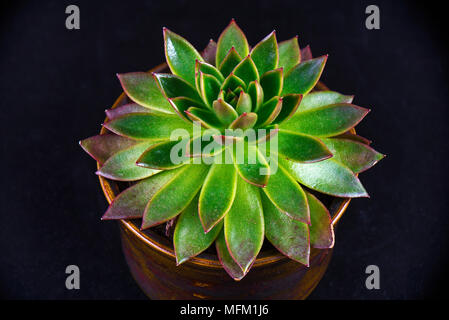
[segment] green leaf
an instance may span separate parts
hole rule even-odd
[[[257,256],[262,246],[264,238],[264,225],[263,212],[259,190],[255,187],[247,183],[241,179],[238,179],[236,196],[233,204],[230,210],[224,219],[224,230],[227,247],[234,260],[240,267],[245,274]]]
[[[358,135],[351,133],[351,130],[348,131],[342,134],[335,136],[335,138],[347,139],[348,140],[359,142],[364,144],[369,145],[373,142],[372,141],[368,139]]]
[[[186,149],[186,157],[203,157],[203,161],[207,157],[215,156],[222,152],[224,147],[222,145],[215,141],[214,136],[220,132],[218,131],[212,131],[209,129],[204,131],[204,133],[200,136],[190,139]]]
[[[195,122],[199,122],[204,128],[218,128],[222,126],[220,121],[218,119],[215,114],[208,110],[201,109],[199,108],[192,107],[185,111],[185,112],[190,119]]]
[[[244,57],[249,54],[249,46],[245,35],[235,22],[236,21],[232,20],[222,33],[219,38],[217,45],[216,58],[216,65],[220,66],[225,57],[231,48],[234,47],[239,56]]]
[[[257,114],[258,114],[258,120],[256,126],[259,127],[263,127],[273,122],[279,114],[281,110],[283,102],[283,99],[277,96],[278,97],[274,97],[268,101],[263,104]]]
[[[234,108],[222,99],[219,99],[213,102],[213,108],[216,115],[219,120],[226,126],[227,126],[231,123],[236,119],[237,119],[238,115]]]
[[[207,233],[204,232],[198,214],[198,204],[197,197],[196,197],[190,204],[180,215],[175,228],[173,240],[177,264],[178,265],[199,254],[208,248],[214,241],[221,231],[223,223],[220,223]]]
[[[201,102],[201,104],[189,98],[185,97],[177,97],[175,98],[169,98],[169,102],[173,107],[178,115],[184,119],[186,119],[186,115],[185,111],[189,109],[187,108],[194,107],[201,108],[205,108],[203,104]]]
[[[369,111],[368,109],[345,103],[340,103],[338,104],[330,105],[304,112],[298,112],[288,121],[281,124],[279,128],[283,129],[320,137],[329,137],[338,135],[347,131],[357,125],[366,115]]]
[[[253,105],[253,110],[251,111],[257,112],[262,104],[263,104],[264,98],[264,93],[262,88],[260,84],[257,80],[255,80],[248,85],[248,89],[247,91],[251,98]]]
[[[283,85],[283,69],[281,68],[279,69],[271,70],[262,75],[260,79],[260,83],[263,89],[264,95],[264,99],[267,101],[276,96],[278,96],[281,94]]]
[[[232,122],[229,126],[230,129],[241,129],[243,130],[251,128],[256,124],[257,120],[258,117],[256,113],[242,113],[237,119]]]
[[[130,103],[114,108],[110,109],[106,109],[105,112],[108,119],[109,120],[113,120],[121,117],[127,114],[134,113],[153,113],[158,112],[145,107],[140,106],[136,103]],[[174,110],[172,110],[172,113],[174,113]]]
[[[103,124],[107,129],[117,134],[134,139],[143,140],[164,140],[169,139],[173,131],[177,129],[184,129],[187,136],[192,131],[192,127],[190,123],[188,123],[176,116],[157,114],[151,114],[145,113],[139,114],[130,114]]]
[[[310,243],[312,247],[322,249],[332,248],[334,244],[334,233],[331,216],[328,210],[315,196],[308,192],[306,192],[310,210],[311,222],[311,226],[309,226],[310,236]]]
[[[106,161],[102,167],[96,173],[99,175],[109,179],[121,181],[134,181],[146,178],[160,171],[157,170],[143,168],[136,165],[137,160],[143,152],[151,146],[154,142],[144,142],[135,145],[116,153]]]
[[[166,171],[155,174],[150,177],[140,181],[119,194],[113,201],[102,218],[102,220],[121,219],[127,219],[140,218],[142,217],[146,206],[155,193],[165,185],[176,173],[175,171]]]
[[[80,146],[93,158],[101,164],[102,164],[109,158],[113,155],[118,152],[134,145],[139,142],[114,134],[108,133],[108,134],[93,136],[83,140],[79,142]]]
[[[237,103],[236,110],[238,114],[248,113],[251,112],[252,107],[252,103],[250,95],[249,95],[243,91],[241,91]]]
[[[180,167],[186,163],[188,159],[182,151],[185,150],[185,146],[189,139],[184,139],[180,141],[164,141],[160,143],[155,144],[149,147],[139,158],[136,163],[136,164],[141,167],[162,170],[168,170]]]
[[[219,70],[222,74],[224,77],[228,77],[232,71],[242,60],[242,59],[239,55],[235,50],[233,46],[219,66]]]
[[[288,94],[283,97],[281,110],[279,114],[276,118],[274,122],[275,123],[281,123],[290,119],[296,112],[301,102],[303,96],[299,94]]]
[[[309,209],[305,192],[303,190],[293,177],[292,178],[282,166],[278,164],[276,172],[272,171],[268,184],[263,190],[272,203],[285,214],[294,219],[310,225],[310,220]]]
[[[195,83],[191,87],[191,85],[181,78],[175,75],[171,74],[165,74],[159,73],[157,74],[153,73],[153,77],[154,76],[162,91],[163,91],[167,98],[186,97],[196,101],[202,105],[202,100],[197,91],[194,87]]]
[[[298,112],[303,112],[329,105],[333,104],[342,103],[352,103],[353,98],[354,96],[343,95],[337,92],[329,91],[315,91],[317,92],[312,92],[304,96],[299,109]]]
[[[309,231],[307,224],[301,222],[293,219],[288,216],[275,207],[267,197],[262,194],[262,199],[265,227],[265,235],[270,242],[281,252],[288,257],[307,266],[309,265],[310,247]]]
[[[207,174],[209,166],[202,164],[190,164],[174,170],[178,173],[154,195],[148,204],[145,210],[141,229],[145,229],[167,221],[175,217],[188,206],[200,189]]]
[[[368,197],[366,191],[355,174],[347,167],[331,158],[323,161],[312,163],[299,163],[279,158],[281,165],[300,183],[316,191],[338,197],[347,197],[351,198],[360,197]]]
[[[246,83],[244,84],[249,84],[250,82],[255,80],[259,80],[259,75],[256,66],[251,58],[251,56],[248,56],[240,62],[234,69],[232,72],[233,74],[241,79]]]
[[[184,38],[174,33],[166,28],[163,28],[165,48],[165,52],[167,63],[172,73],[184,79],[193,86],[195,86],[195,60],[203,61],[203,59],[196,49]]]
[[[212,65],[215,65],[216,51],[217,47],[217,43],[211,39],[210,40],[208,44],[201,54],[204,60],[208,63]]]
[[[255,145],[249,144],[245,141],[237,141],[233,149],[233,158],[234,164],[239,174],[245,181],[249,183],[260,187],[264,187],[267,185],[270,174],[270,168],[268,163],[264,156],[260,152]]]
[[[201,72],[204,74],[208,74],[214,76],[220,83],[221,84],[224,80],[225,79],[224,77],[218,69],[214,66],[210,64],[203,62],[197,60],[196,63],[195,69],[195,73],[197,73]]]
[[[309,135],[287,131],[280,129],[278,135],[278,152],[287,159],[297,162],[307,162],[305,163],[321,161],[326,159],[332,157],[332,153],[321,140]]]
[[[359,173],[364,171],[372,167],[379,161],[384,158],[384,155],[376,151],[372,148],[362,143],[346,139],[334,138],[329,138],[327,139],[323,139],[323,141],[332,153],[335,160],[340,162],[349,168],[355,173]]]
[[[214,76],[200,72],[199,73],[199,86],[200,90],[203,100],[207,106],[211,109],[212,108],[212,104],[217,98],[220,91],[220,87],[221,85],[220,83]]]
[[[298,42],[298,37],[296,37],[279,43],[279,63],[278,67],[284,68],[284,72],[287,73],[296,65],[301,62],[301,53]]]
[[[208,232],[227,214],[231,207],[235,197],[237,184],[237,173],[233,164],[228,164],[214,163],[208,173],[201,191],[199,201],[199,217],[205,232]]]
[[[249,270],[249,267],[246,273],[244,273],[239,266],[233,259],[228,250],[225,239],[224,232],[223,230],[217,238],[215,242],[218,258],[224,269],[234,280],[238,281],[242,279],[246,274]]]
[[[278,48],[275,31],[271,33],[254,47],[251,52],[251,57],[255,64],[257,68],[259,74],[263,74],[268,71],[276,68],[278,64],[279,56]]]
[[[166,113],[174,113],[170,105],[151,74],[143,72],[132,72],[134,73],[117,74],[123,89],[128,97],[135,102],[144,107]]]
[[[239,87],[246,87],[246,85],[243,81],[243,80],[233,74],[230,74],[225,80],[222,85],[220,89],[225,92],[226,92],[232,91]]]
[[[302,94],[306,94],[314,88],[320,77],[327,59],[327,55],[314,59],[299,63],[288,72],[285,76],[284,81],[283,94],[295,93]]]

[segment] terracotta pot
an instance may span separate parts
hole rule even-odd
[[[286,257],[277,251],[271,250],[261,252],[247,275],[240,281],[234,281],[223,269],[216,255],[203,253],[184,263],[180,266],[176,266],[173,247],[171,242],[151,229],[143,231],[138,228],[140,224],[130,220],[120,220],[120,227],[123,251],[131,272],[135,280],[148,297],[152,299],[304,299],[313,291],[325,273],[331,258],[332,249],[321,250],[317,249],[311,249],[310,266],[306,267]],[[334,198],[329,208],[335,225],[349,205],[350,199],[340,198]],[[107,201],[111,203],[120,191],[116,183],[100,176],[99,180]],[[123,92],[113,105],[113,109],[127,102],[127,98]],[[167,66],[163,64],[149,71],[162,72]],[[318,90],[328,89],[319,82]],[[101,134],[107,133],[106,129],[102,127]]]

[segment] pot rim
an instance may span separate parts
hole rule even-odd
[[[174,249],[159,242],[156,235],[152,229],[148,229],[144,231],[141,230],[134,224],[130,220],[120,219],[120,223],[123,228],[129,232],[130,232],[154,249],[170,257],[176,262],[176,258]],[[256,258],[254,262],[253,267],[265,266],[283,260],[290,260],[288,257],[277,251],[271,250],[264,252],[260,252],[261,256]],[[195,265],[217,268],[222,268],[222,266],[217,255],[207,255],[208,257],[204,257],[205,254],[202,253],[189,259],[186,263],[191,263]],[[101,187],[105,197],[110,205],[116,196],[117,196],[112,185],[116,183],[101,176],[98,176]],[[334,228],[346,210],[352,198],[344,198],[332,197],[335,199],[340,199],[342,200],[332,217],[332,225]],[[166,68],[168,64],[164,63],[151,69],[147,72],[158,72]],[[118,105],[126,95],[124,91],[116,100],[111,108],[112,109],[118,106]],[[317,85],[323,90],[329,90],[321,81]],[[103,126],[100,131],[100,135],[108,133],[108,130]],[[99,170],[101,165],[97,161],[97,169]],[[355,134],[355,130],[354,128],[350,131]],[[106,116],[104,123],[106,123],[108,119]]]

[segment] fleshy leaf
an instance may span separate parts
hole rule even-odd
[[[116,153],[106,161],[97,173],[99,175],[109,179],[121,181],[134,181],[146,178],[160,171],[137,166],[136,162],[140,155],[154,143],[150,142],[144,142],[135,145]]]
[[[256,113],[242,113],[237,119],[232,122],[229,126],[230,129],[237,129],[239,128],[244,130],[250,128],[251,128],[256,124],[258,117]]]
[[[135,102],[144,107],[166,113],[174,113],[170,105],[161,91],[154,78],[150,73],[142,72],[134,72],[132,73],[117,74],[123,89],[128,97]]]
[[[286,74],[296,65],[301,62],[301,53],[298,42],[298,37],[296,37],[279,43],[279,67],[283,67]]]
[[[224,147],[213,138],[217,132],[213,131],[214,132],[205,131],[201,136],[195,137],[189,140],[186,150],[186,156],[189,157],[203,157],[210,157],[215,156],[222,152]]]
[[[220,91],[220,87],[221,85],[220,83],[214,76],[200,72],[199,73],[199,84],[200,92],[205,103],[211,110],[212,108],[212,104],[213,102],[217,97]]]
[[[300,108],[299,108],[298,112],[303,112],[329,105],[333,104],[342,103],[352,103],[353,96],[343,95],[337,92],[329,91],[315,91],[317,92],[312,92],[303,97]]]
[[[199,73],[200,72],[214,76],[220,83],[220,84],[224,81],[224,77],[219,70],[212,65],[204,62],[198,61],[196,61],[195,70],[195,74]],[[197,88],[199,88],[198,84],[196,82]]]
[[[192,121],[199,122],[203,127],[208,128],[221,127],[221,123],[220,122],[217,118],[215,114],[208,110],[192,107],[185,111],[187,115]]]
[[[340,103],[322,107],[317,109],[313,109],[305,112],[297,112],[290,120],[285,122],[280,125],[280,128],[283,129],[307,134],[320,137],[330,137],[338,135],[347,131],[357,125],[366,115],[370,111],[368,109],[345,103]]]
[[[242,279],[246,274],[249,271],[249,267],[246,273],[243,272],[238,264],[234,261],[227,248],[224,233],[224,231],[222,231],[217,238],[215,242],[218,258],[224,269],[234,280],[238,281]]]
[[[231,92],[240,86],[241,87],[246,87],[245,82],[244,84],[243,80],[231,73],[225,80],[222,85],[221,88],[221,90],[227,92],[225,93]]]
[[[187,108],[194,107],[201,108],[205,108],[204,105],[197,102],[189,98],[185,97],[177,97],[175,98],[170,98],[169,101],[170,103],[176,111],[176,113],[180,116],[185,119],[186,117],[185,111],[189,109]]]
[[[334,233],[331,216],[328,210],[315,196],[308,192],[306,192],[307,197],[310,210],[311,222],[311,226],[309,226],[310,236],[310,243],[312,247],[322,249],[332,248],[334,244]]]
[[[249,183],[260,187],[264,187],[267,185],[270,175],[270,166],[265,158],[255,145],[249,144],[245,141],[237,141],[233,149],[233,158],[234,164],[239,174],[245,181]]]
[[[310,225],[310,217],[306,194],[296,180],[289,175],[287,171],[278,164],[276,172],[272,172],[267,186],[263,190],[266,195],[275,206],[285,214],[294,219]]]
[[[109,120],[113,120],[127,114],[134,113],[150,113],[154,112],[149,108],[143,107],[135,103],[130,103],[111,109],[109,109],[105,110],[106,115]]]
[[[137,165],[142,167],[147,168],[162,170],[168,170],[172,169],[177,168],[185,164],[188,159],[185,155],[183,151],[189,139],[185,139],[180,141],[166,141],[155,144],[149,147],[139,158],[136,162]],[[178,150],[178,154],[172,155],[173,150]]]
[[[313,59],[312,51],[311,50],[310,45],[307,45],[307,46],[301,49],[301,61],[307,61]]]
[[[262,246],[264,238],[264,225],[263,212],[259,190],[254,186],[247,183],[241,179],[238,179],[237,186],[237,190],[234,202],[230,210],[224,219],[224,230],[227,247],[233,259],[240,267],[245,274],[248,269],[256,258]]]
[[[281,110],[279,114],[276,118],[274,122],[275,123],[281,123],[290,119],[296,112],[301,102],[303,96],[299,94],[288,94],[284,96],[283,97],[282,106]]]
[[[262,194],[263,209],[265,225],[265,235],[270,242],[281,252],[290,258],[307,266],[309,265],[310,246],[309,229],[307,224],[293,219],[282,212],[278,208],[274,206],[268,198]]]
[[[211,245],[222,230],[222,223],[220,223],[207,233],[205,233],[198,216],[198,197],[196,197],[180,215],[175,228],[173,240],[177,264],[178,265],[199,254],[205,250]]]
[[[195,86],[195,82],[191,85],[181,78],[175,75],[171,74],[153,73],[153,75],[158,83],[162,91],[163,91],[167,98],[183,97],[187,97],[200,103],[201,105],[202,100],[197,91],[194,87]]]
[[[155,193],[167,183],[177,172],[171,171],[165,171],[156,174],[139,182],[123,191],[115,198],[102,218],[102,220],[119,219],[127,219],[140,218],[142,217],[146,206]]]
[[[327,56],[323,56],[314,59],[302,62],[298,64],[294,67],[285,75],[284,79],[283,94],[295,93],[302,94],[306,94],[313,89],[315,85],[318,81],[324,68],[327,58]]]
[[[255,80],[259,80],[259,75],[256,66],[251,58],[249,55],[244,59],[236,66],[232,72],[234,74],[245,82],[245,84],[249,84],[250,82]]]
[[[195,86],[195,60],[203,61],[203,59],[196,49],[184,38],[174,33],[166,28],[163,29],[165,46],[165,52],[167,63],[172,73],[184,79],[193,86]]]
[[[164,222],[173,218],[181,212],[188,206],[200,189],[207,174],[209,166],[201,164],[190,164],[174,170],[177,170],[177,174],[153,196],[145,209],[142,225],[142,230]]]
[[[349,168],[331,158],[326,160],[314,163],[301,163],[285,160],[280,158],[280,162],[295,179],[302,184],[316,191],[338,197],[347,197],[351,198],[360,197],[368,197],[366,191],[357,177]]]
[[[103,124],[107,129],[119,135],[140,140],[164,140],[169,139],[172,132],[177,129],[181,129],[186,130],[186,134],[189,134],[192,130],[192,126],[177,116],[157,114],[141,113],[137,114],[129,114],[122,117]]]
[[[362,143],[346,139],[334,138],[323,139],[323,141],[334,155],[334,159],[342,163],[352,170],[355,173],[359,173],[368,169],[375,165],[379,161],[383,159],[384,155],[376,151],[372,148]]]
[[[109,158],[116,153],[120,151],[128,148],[139,142],[134,140],[114,134],[108,133],[108,134],[93,136],[85,139],[79,142],[81,147],[93,158],[101,164],[102,164]]]
[[[276,68],[278,64],[279,56],[278,48],[275,31],[271,33],[254,47],[251,52],[251,57],[255,64],[260,75],[268,71]]]
[[[266,102],[260,107],[260,109],[257,114],[258,114],[258,120],[256,126],[259,127],[263,127],[273,122],[279,114],[281,110],[283,102],[283,99],[277,96]]]
[[[234,108],[222,99],[219,99],[213,102],[213,108],[216,115],[219,120],[226,126],[227,126],[231,123],[236,119],[237,119],[238,115]]]
[[[337,138],[345,139],[358,142],[368,145],[369,145],[373,142],[372,141],[364,137],[351,133],[350,130],[346,132],[337,136],[334,137]]]
[[[278,68],[280,69],[271,70],[262,75],[260,79],[260,83],[263,89],[264,96],[265,102],[276,96],[278,96],[281,94],[283,86],[283,68]]]
[[[199,217],[205,232],[208,232],[213,227],[227,214],[231,207],[234,200],[237,186],[237,173],[233,164],[228,164],[214,163],[208,173],[201,191],[199,201]]]
[[[243,91],[241,91],[240,94],[239,98],[237,102],[236,110],[238,114],[248,113],[251,112],[252,106],[251,96]]]
[[[242,60],[242,59],[239,55],[235,50],[233,46],[219,66],[219,70],[225,78],[226,77],[227,77]]]
[[[236,51],[240,57],[246,57],[249,53],[249,46],[245,35],[235,22],[236,21],[232,20],[222,33],[219,38],[217,45],[216,58],[216,65],[220,65],[231,48],[234,47]]]
[[[280,129],[278,135],[278,152],[287,159],[297,162],[305,162],[307,163],[321,161],[326,159],[332,157],[332,153],[320,139],[309,135],[287,131]]]
[[[248,91],[247,91],[251,98],[253,105],[253,110],[251,111],[257,112],[262,104],[263,104],[264,98],[264,93],[259,81],[255,80],[248,85]]]
[[[216,55],[217,43],[213,40],[211,38],[208,44],[201,54],[204,60],[205,61],[210,64],[213,65],[215,65],[215,61]]]

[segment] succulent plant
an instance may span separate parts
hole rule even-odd
[[[199,254],[215,243],[217,253],[224,268],[233,279],[238,280],[245,276],[261,249],[265,238],[284,255],[307,266],[311,247],[324,249],[333,247],[334,235],[329,210],[313,193],[317,192],[337,197],[368,197],[367,193],[358,178],[358,174],[376,164],[384,156],[369,146],[370,142],[350,131],[365,117],[369,110],[352,104],[353,97],[328,90],[314,91],[328,56],[313,58],[309,47],[300,50],[297,37],[278,43],[274,31],[251,49],[243,32],[233,20],[216,41],[211,41],[201,55],[185,38],[163,28],[166,60],[171,73],[134,72],[117,75],[124,91],[132,102],[111,110],[106,110],[108,121],[103,124],[110,132],[83,140],[79,143],[101,166],[97,174],[112,180],[132,182],[131,186],[117,196],[104,214],[103,219],[121,219],[142,218],[142,230],[176,219],[173,241],[178,265]],[[237,161],[236,149],[240,146],[253,151],[254,157]],[[194,148],[197,141],[210,141],[207,148]]]

